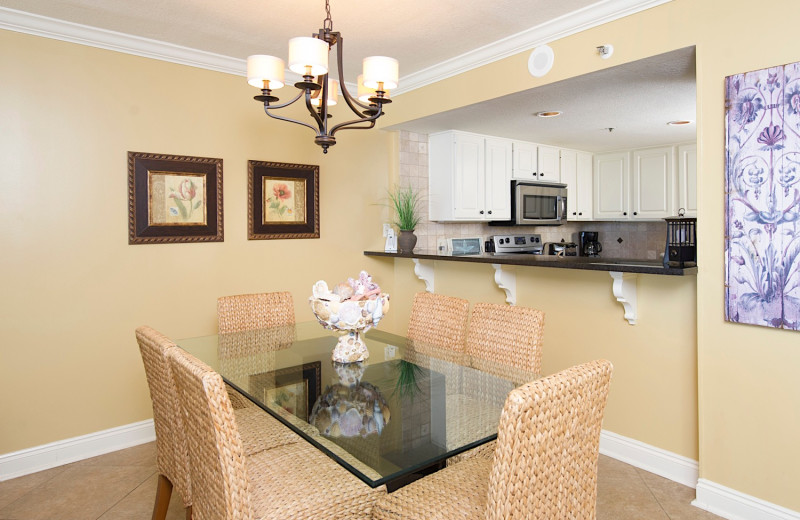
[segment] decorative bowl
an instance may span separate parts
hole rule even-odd
[[[341,363],[352,363],[366,360],[369,356],[369,352],[360,335],[376,325],[389,309],[389,294],[376,294],[367,299],[339,301],[335,299],[329,299],[310,297],[309,301],[312,311],[319,322],[324,328],[342,333],[332,354],[332,360]]]

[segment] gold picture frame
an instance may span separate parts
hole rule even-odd
[[[248,164],[248,239],[253,240],[311,238],[319,238],[319,166],[313,165],[293,164],[250,160]]]
[[[147,153],[128,151],[129,234],[129,244],[139,244],[223,241],[222,178],[222,159]]]

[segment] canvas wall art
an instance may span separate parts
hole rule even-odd
[[[800,68],[800,62],[726,77],[726,193],[725,246],[725,320],[732,322],[795,330],[800,329],[800,232],[798,219],[800,207]]]

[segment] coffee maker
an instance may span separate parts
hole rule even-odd
[[[581,231],[579,234],[579,240],[580,254],[583,256],[598,256],[602,250],[602,246],[598,239],[599,233],[592,231]]]

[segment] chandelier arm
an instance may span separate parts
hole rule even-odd
[[[309,124],[289,118],[277,115],[272,114],[269,109],[274,108],[280,108],[278,107],[269,107],[265,105],[265,114],[271,118],[279,120],[293,123],[301,125],[309,128],[316,133],[319,130],[313,126]]]
[[[346,82],[342,79],[344,78],[343,69],[343,37],[337,32],[337,42],[336,46],[337,56],[337,63],[340,85],[346,103],[355,114],[360,116],[360,110],[354,106],[354,103],[364,110],[370,109],[370,105],[363,104],[351,95],[347,89]]]
[[[344,127],[348,127],[358,123],[370,123],[370,127],[354,127],[357,128],[370,128],[374,127],[377,118],[384,114],[383,113],[380,105],[377,112],[373,115],[369,117],[363,117],[359,119],[352,120],[343,122],[334,126],[329,134],[332,136],[340,129],[348,129]]]
[[[280,109],[288,106],[294,103],[295,102],[303,95],[304,91],[300,89],[300,91],[292,100],[282,104],[278,105],[266,105],[265,103],[265,110],[268,109],[274,110],[275,109]]]
[[[322,135],[324,133],[325,127],[322,116],[327,117],[327,104],[322,97],[320,106],[322,109],[322,114],[318,114],[317,110],[311,103],[311,89],[305,89],[305,99],[306,107],[309,113],[315,120],[317,124],[317,129],[310,125],[306,125],[313,129],[318,135]]]
[[[371,120],[367,126],[343,126],[345,123],[338,125],[331,133],[332,137],[336,131],[341,130],[346,130],[355,129],[353,130],[362,129],[373,129],[377,121]],[[348,124],[362,123],[366,121],[351,121]]]

